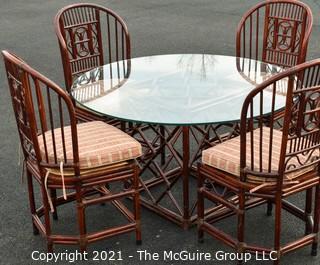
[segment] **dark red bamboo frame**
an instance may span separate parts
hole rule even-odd
[[[131,44],[129,32],[126,25],[122,18],[113,11],[100,5],[88,3],[77,3],[62,8],[56,15],[54,21],[55,30],[59,43],[65,80],[66,88],[69,94],[74,80],[82,74],[107,63],[111,63],[115,61],[125,61],[127,65],[125,76],[126,78],[130,73]],[[83,121],[98,120],[103,120],[118,126],[118,121],[104,117],[80,107],[76,105],[76,114],[78,119]],[[107,35],[104,40],[102,32],[102,18],[104,15],[106,18]],[[104,50],[106,46],[108,50]]]
[[[144,125],[134,124],[132,128],[132,135],[143,145],[143,154],[138,160],[140,168],[140,197],[142,205],[185,229],[187,229],[197,221],[196,208],[197,202],[194,190],[189,188],[194,186],[197,175],[197,163],[201,157],[201,153],[203,149],[213,146],[229,139],[239,134],[239,128],[238,124],[228,123],[224,124],[199,126],[173,126],[153,125],[149,124],[147,128]],[[221,206],[218,205],[205,210],[206,216],[210,216],[216,212],[221,210]],[[177,194],[175,190],[178,185],[182,192]],[[250,202],[251,207],[259,202],[255,200]],[[196,150],[190,150],[190,145],[196,145]],[[144,131],[148,129],[147,133]]]
[[[312,28],[313,20],[312,11],[305,3],[294,0],[268,0],[259,3],[246,12],[239,23],[236,34],[236,56],[249,58],[286,67],[290,67],[305,62],[308,44]]]
[[[79,166],[79,157],[76,113],[71,99],[64,90],[29,66],[17,56],[7,51],[2,51],[16,120],[22,149],[24,154],[28,184],[29,200],[34,232],[36,234],[40,233],[46,238],[48,251],[53,251],[53,244],[79,244],[81,252],[86,250],[87,244],[98,240],[133,231],[136,233],[137,243],[141,243],[140,209],[139,196],[139,171],[135,161],[131,160],[124,163],[114,164],[102,170],[82,173]],[[85,210],[87,206],[110,201],[129,222],[124,225],[105,229],[87,234],[85,218]],[[72,201],[76,201],[79,235],[70,235],[53,234],[51,229],[50,210],[46,188],[50,189],[54,210],[53,218],[57,220],[57,206]],[[57,197],[56,190],[60,190],[64,187],[60,176],[50,174],[46,185],[47,168],[59,170],[59,163],[61,158],[58,158],[56,147],[56,133],[55,128],[60,128],[62,140],[64,169],[73,172],[73,176],[64,177],[66,189],[75,191],[68,194],[66,200],[62,197]],[[69,158],[65,144],[64,126],[68,124],[71,126],[72,140],[72,152]],[[115,182],[122,183],[127,180],[133,184],[127,189],[114,193],[108,188],[110,183]],[[42,206],[36,209],[33,186],[33,179],[39,183],[42,197]],[[132,197],[134,202],[133,213],[119,201],[122,198]],[[47,148],[49,144],[53,145],[54,161],[49,160]],[[45,154],[41,154],[38,139],[39,135],[43,136]],[[44,134],[51,131],[52,142],[48,142]],[[54,102],[53,98],[57,98],[58,109],[53,108]],[[44,215],[44,224],[39,218]]]
[[[259,85],[249,94],[244,102],[241,115],[240,128],[240,179],[218,169],[199,163],[198,172],[198,226],[199,240],[203,241],[203,233],[206,232],[240,252],[250,251],[267,252],[276,251],[277,260],[273,264],[279,264],[280,257],[288,252],[293,251],[308,244],[312,244],[312,254],[317,255],[320,206],[319,149],[320,145],[319,110],[318,105],[320,101],[320,60],[316,60],[299,65],[278,74]],[[275,217],[274,246],[271,248],[263,246],[252,245],[246,242],[244,228],[246,207],[249,198],[256,198],[273,202],[275,206]],[[272,136],[277,124],[275,119],[276,113],[275,104],[271,103],[269,118],[270,141],[268,144],[267,153],[263,152],[262,147],[266,148],[262,140],[265,116],[262,110],[264,95],[267,89],[272,95],[274,103],[277,96],[277,85],[286,79],[287,82],[286,108],[284,112],[284,120],[282,130],[282,141],[278,169],[272,169],[271,165],[272,157]],[[281,212],[282,208],[304,221],[306,228],[306,234],[300,238],[283,246],[280,245],[281,229]],[[214,226],[214,222],[230,216],[235,215],[239,218],[237,223],[238,231],[237,238],[232,237]],[[213,182],[226,188],[236,195],[237,200],[230,200],[214,193],[205,185],[206,181]],[[222,204],[226,210],[208,218],[204,215],[204,199]],[[285,200],[289,196],[306,190],[306,206],[303,210]],[[254,191],[251,190],[259,185],[247,180],[248,175],[269,179],[273,184]],[[293,172],[301,171],[301,175],[294,181],[284,182],[284,175]],[[314,188],[315,190],[314,216],[312,219],[312,201]],[[259,137],[255,142],[253,131],[258,129]],[[268,161],[268,169],[262,168],[262,161]],[[267,213],[271,214],[270,204]],[[258,151],[253,152],[255,145]],[[261,161],[255,165],[254,161]],[[248,132],[251,136],[248,141]]]

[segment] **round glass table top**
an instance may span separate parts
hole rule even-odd
[[[74,82],[71,93],[77,103],[95,112],[122,120],[145,123],[175,125],[188,125],[230,122],[239,120],[243,102],[249,92],[258,84],[269,78],[274,74],[283,71],[280,67],[248,59],[226,56],[202,54],[177,54],[173,55],[163,55],[135,58],[128,60],[110,63],[81,75]],[[271,93],[267,89],[264,95],[264,102],[265,113],[269,113],[268,101],[272,102]],[[277,110],[285,106],[285,95],[278,96],[275,105]]]

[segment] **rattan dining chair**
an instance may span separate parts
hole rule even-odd
[[[243,104],[240,125],[240,136],[236,137],[221,144],[203,151],[202,156],[202,162],[198,168],[198,235],[201,243],[205,232],[240,252],[253,251],[271,253],[275,251],[273,257],[278,259],[273,263],[279,264],[280,256],[312,243],[312,256],[317,254],[320,207],[320,179],[319,175],[320,149],[320,60],[314,60],[289,69],[272,77],[258,86],[249,93]],[[274,243],[272,247],[253,244],[247,241],[245,235],[245,218],[247,210],[268,201],[272,201],[275,205],[275,218]],[[280,245],[282,208],[283,209],[304,221],[306,227],[305,234],[293,241],[284,245]],[[237,218],[237,234],[236,238],[216,227],[215,222],[235,214]],[[307,190],[307,195],[305,209],[301,209],[287,200],[289,196],[299,193]],[[274,121],[274,116],[279,102],[285,102],[284,122],[282,128],[278,128]],[[215,215],[205,215],[204,200],[221,205]],[[277,92],[278,84],[287,83],[287,96]],[[270,115],[269,127],[265,126],[264,115]],[[213,189],[212,183],[221,187],[220,192]],[[311,198],[315,198],[313,217]],[[269,101],[265,100],[268,96]]]
[[[110,78],[119,79],[124,79],[128,77],[130,73],[130,67],[131,49],[129,32],[125,23],[122,18],[113,11],[109,9],[99,5],[88,3],[77,3],[62,8],[56,15],[54,21],[55,30],[59,43],[64,73],[66,88],[69,93],[74,81],[81,75],[93,69],[108,63],[123,61],[121,71],[116,68],[114,73],[110,73]],[[96,113],[91,112],[77,105],[76,106],[76,114],[78,119],[83,121],[102,120],[114,125],[119,123],[119,121],[102,116]],[[80,79],[81,84],[85,85],[86,80]],[[88,82],[93,81],[89,79]]]
[[[53,251],[53,244],[78,244],[83,252],[89,243],[116,235],[134,231],[136,235],[137,244],[141,242],[138,168],[134,160],[141,155],[141,145],[135,140],[117,128],[100,121],[85,122],[77,124],[74,105],[64,90],[32,68],[15,55],[7,51],[3,51],[4,62],[22,149],[24,154],[28,184],[29,199],[34,232],[36,234],[40,233],[46,238],[48,251]],[[127,219],[127,223],[113,227],[97,231],[87,231],[86,224],[86,207],[100,203],[110,202]],[[50,217],[50,211],[57,213],[57,206],[74,200],[76,204],[78,231],[78,235],[65,235],[53,233]],[[33,180],[39,183],[42,197],[42,206],[36,208],[33,184]],[[123,180],[132,184],[124,189],[111,189],[109,183],[123,183]],[[120,199],[133,197],[133,211],[124,206]],[[55,190],[60,190],[64,196],[57,197]],[[101,223],[108,223],[108,220],[102,218]],[[49,191],[54,191],[52,196]]]
[[[307,48],[312,28],[313,20],[312,11],[305,3],[295,0],[268,0],[259,3],[246,12],[239,23],[236,34],[236,57],[242,57],[249,58],[285,67],[290,67],[305,62],[307,52]]]
[[[258,3],[245,13],[238,25],[236,35],[236,57],[248,58],[261,61],[286,68],[294,66],[299,64],[305,62],[310,34],[312,30],[313,20],[312,12],[308,5],[302,2],[294,0],[269,0]],[[280,125],[283,121],[283,111],[275,112],[275,118]],[[272,204],[269,202],[267,211],[270,216],[272,209]],[[279,90],[285,91],[285,85],[279,84]],[[271,66],[270,69],[264,69],[265,72],[273,72],[274,70]],[[265,117],[266,123],[268,123],[269,117]]]

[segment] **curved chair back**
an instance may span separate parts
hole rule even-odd
[[[247,97],[243,105],[241,116],[241,147],[240,149],[241,177],[244,182],[248,174],[272,179],[282,185],[284,173],[290,180],[290,174],[294,174],[298,170],[308,170],[319,165],[320,159],[320,59],[308,62],[287,70],[272,77],[254,89]],[[275,119],[274,120],[277,110],[275,106],[279,106],[279,102],[285,102],[283,126],[280,132]],[[278,87],[282,87],[285,81],[287,85],[286,96],[282,93],[278,93]],[[279,145],[273,143],[278,141]],[[268,96],[268,101],[264,100]]]
[[[75,170],[75,174],[79,175],[79,168],[78,164],[79,160],[77,134],[76,121],[74,108],[71,100],[64,90],[32,68],[18,57],[8,51],[1,51],[4,59],[7,77],[15,116],[22,148],[26,160],[32,163],[38,164],[39,168],[59,168],[61,162],[63,162],[65,168],[70,168]],[[71,128],[71,135],[66,135],[63,128],[68,124]],[[72,141],[72,150],[67,150],[65,145],[66,141]],[[63,150],[63,158],[56,155],[59,148]],[[49,152],[53,152],[54,161],[49,160]],[[44,145],[44,152],[40,152],[40,144]]]
[[[113,11],[104,7],[94,4],[72,4],[61,9],[57,14],[54,21],[56,34],[59,42],[64,72],[66,86],[69,91],[75,78],[86,72],[102,65],[116,61],[131,59],[130,36],[125,22]]]
[[[312,28],[313,18],[311,10],[307,5],[299,1],[293,0],[268,0],[258,4],[245,13],[238,26],[236,36],[236,53],[237,57],[244,57],[286,67],[290,67],[304,62],[306,57],[307,49],[309,38]]]

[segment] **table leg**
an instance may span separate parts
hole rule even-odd
[[[147,128],[142,125],[133,126],[133,130],[132,135],[143,145],[143,154],[138,160],[140,168],[140,194],[141,204],[147,208],[172,221],[183,227],[184,223],[184,211],[183,182],[183,153],[181,149],[181,141],[183,137],[183,131],[182,127],[163,127],[149,125]],[[181,184],[181,192],[175,193],[174,191],[179,184]],[[166,155],[165,160],[161,159],[164,149],[166,149]]]
[[[166,159],[165,156],[166,158],[165,145],[165,128],[162,124],[160,127],[160,145],[163,146],[164,146],[161,152],[161,165],[163,166],[165,163]]]
[[[143,154],[138,160],[140,168],[140,196],[142,205],[171,221],[175,222],[183,228],[187,229],[196,222],[197,217],[195,209],[197,205],[194,186],[190,186],[194,181],[191,176],[197,177],[195,168],[197,163],[201,158],[201,154],[202,150],[231,138],[238,133],[238,126],[231,124],[212,126],[214,125],[202,126],[180,126],[172,127],[145,125],[141,124],[132,127],[132,135],[143,145]],[[214,214],[216,210],[220,210],[221,206],[214,206],[206,210],[206,216]],[[194,148],[190,149],[193,144]]]
[[[184,125],[183,130],[183,164],[182,168],[183,188],[183,228],[186,229],[188,228],[190,223],[189,202],[189,176],[190,172],[189,165],[190,154],[189,137],[189,127]]]

